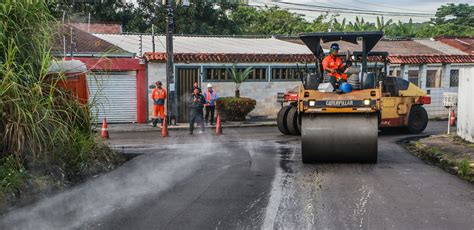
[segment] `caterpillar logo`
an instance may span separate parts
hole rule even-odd
[[[326,101],[326,106],[337,107],[342,107],[353,106],[354,104],[355,103],[351,100],[333,100],[331,101]]]

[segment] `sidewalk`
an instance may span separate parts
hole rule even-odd
[[[453,174],[473,183],[474,183],[474,143],[469,143],[454,135],[442,134],[444,135],[435,135],[417,140],[408,142],[407,146],[410,151],[428,163],[436,165]]]
[[[108,124],[108,128],[109,132],[134,132],[153,131],[157,131],[162,130],[157,127],[153,127],[151,123],[145,123],[141,124],[137,123],[121,123],[119,124]],[[232,121],[222,122],[222,128],[232,128],[253,127],[276,126],[276,120],[247,120],[249,121],[236,122]],[[175,125],[168,126],[168,130],[185,130],[189,129],[189,123],[178,123],[175,127]],[[215,125],[206,125],[207,128],[215,128]],[[100,125],[95,129],[99,132],[101,128]]]

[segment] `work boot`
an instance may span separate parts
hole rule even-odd
[[[156,127],[158,123],[158,119],[154,119],[153,122],[153,127]]]

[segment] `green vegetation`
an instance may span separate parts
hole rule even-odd
[[[86,105],[80,103],[58,86],[58,82],[65,79],[64,76],[52,76],[47,74],[52,60],[50,53],[52,31],[56,24],[44,1],[14,0],[8,0],[0,3],[0,71],[0,182],[0,188],[1,198],[8,199],[9,194],[21,194],[22,190],[29,179],[39,176],[50,176],[62,183],[67,183],[79,180],[92,173],[112,167],[120,158],[103,145],[95,141],[93,132],[91,128],[89,110]],[[0,206],[2,206],[4,200],[0,200]]]
[[[252,67],[248,67],[244,69],[235,67],[237,66],[234,63],[232,67],[227,69],[227,70],[229,73],[235,86],[235,97],[238,98],[240,97],[240,86],[248,77],[253,71]]]
[[[216,105],[218,112],[222,117],[223,120],[236,121],[244,121],[247,114],[251,112],[255,108],[256,100],[248,98],[240,97],[239,98],[235,97],[222,97],[217,100]]]
[[[437,147],[429,147],[419,141],[414,141],[406,144],[406,147],[413,153],[423,160],[431,164],[436,165],[450,173],[451,173],[473,183],[474,183],[474,169],[470,167],[471,162],[468,157],[464,156],[455,156],[451,153],[446,152]]]
[[[384,30],[387,37],[432,37],[445,35],[466,36],[474,36],[474,6],[467,4],[449,4],[441,6],[437,11],[434,18],[429,21],[421,23],[413,23],[411,19],[405,23],[398,21],[386,20],[382,17],[377,18],[376,22],[369,22],[359,16],[353,21],[348,21],[338,15],[323,14],[311,21],[306,20],[302,14],[298,14],[276,7],[257,8],[248,6],[224,4],[216,5],[205,3],[203,1],[195,0],[190,7],[176,6],[174,11],[175,19],[175,33],[180,34],[229,35],[272,35],[276,34],[295,35],[302,32],[330,31],[357,31]],[[138,8],[130,3],[112,0],[103,0],[88,4],[81,1],[66,4],[54,3],[48,4],[55,17],[62,18],[63,10],[71,21],[86,21],[90,12],[92,21],[113,22],[121,22],[125,32],[150,32],[153,24],[158,33],[164,33],[166,26],[166,8],[155,0],[138,0]]]

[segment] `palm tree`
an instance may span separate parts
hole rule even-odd
[[[235,87],[235,97],[238,98],[240,97],[240,86],[242,82],[244,82],[253,71],[252,67],[247,67],[246,69],[242,70],[243,69],[238,69],[235,63],[234,63],[232,67],[227,69],[229,72],[234,83]]]

